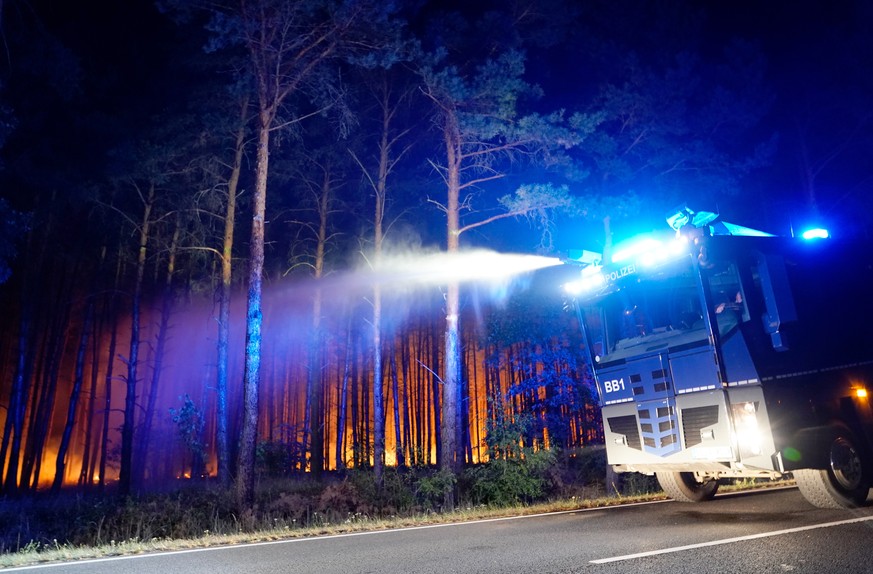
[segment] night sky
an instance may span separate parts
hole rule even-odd
[[[731,144],[750,150],[766,141],[776,142],[764,164],[748,173],[741,182],[741,191],[756,199],[753,206],[742,197],[688,193],[688,201],[703,201],[696,209],[720,211],[731,219],[768,227],[779,234],[814,211],[836,224],[867,209],[873,173],[868,161],[873,143],[867,103],[870,93],[869,66],[873,57],[869,5],[864,2],[708,2],[626,3],[593,2],[569,3],[585,26],[591,22],[590,14],[600,15],[590,28],[625,48],[635,49],[644,61],[657,44],[673,51],[688,50],[703,61],[717,64],[726,44],[740,38],[759,49],[766,67],[761,100],[770,103],[760,120]],[[192,85],[178,63],[197,57],[203,39],[167,20],[149,1],[68,3],[45,0],[31,3],[7,2],[3,22],[7,36],[3,86],[5,102],[14,112],[19,130],[13,131],[5,149],[6,167],[3,194],[25,211],[38,189],[45,191],[56,186],[56,181],[34,181],[32,170],[47,171],[72,170],[78,173],[55,173],[58,179],[100,180],[107,152],[147,126],[155,114],[180,105]],[[543,107],[584,108],[598,84],[592,83],[581,52],[589,47],[590,34],[573,19],[558,29],[560,43],[530,50],[528,76],[544,87]],[[61,49],[68,64],[33,77],[29,57],[45,62],[60,57]],[[695,21],[696,37],[685,37],[688,24],[677,21],[683,13]],[[652,23],[651,13],[669,12],[673,21]],[[811,205],[809,172],[815,171],[815,207]],[[862,216],[854,227],[866,229],[871,222]],[[425,3],[424,12],[443,6],[439,3]],[[496,228],[484,241],[499,242]],[[621,82],[619,69],[610,80]],[[647,221],[644,227],[660,223]]]

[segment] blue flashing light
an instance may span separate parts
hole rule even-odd
[[[687,238],[679,237],[666,241],[661,241],[651,237],[646,237],[632,242],[627,246],[616,251],[611,258],[612,263],[618,263],[633,260],[643,265],[655,265],[677,257],[686,252]]]
[[[615,251],[611,258],[612,263],[616,263],[634,258],[640,255],[657,249],[661,246],[661,242],[651,237],[647,237],[636,241],[624,248]]]
[[[815,228],[804,231],[800,236],[805,240],[825,239],[830,236],[828,230],[823,228]]]

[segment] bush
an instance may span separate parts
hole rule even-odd
[[[418,479],[415,495],[417,499],[425,510],[438,510],[443,508],[447,502],[453,499],[453,495],[457,482],[457,478],[454,474],[441,470],[428,475],[423,476]]]
[[[523,458],[507,458],[497,459],[470,469],[466,472],[471,484],[471,493],[474,503],[501,506],[523,503],[528,503],[545,498],[550,492],[549,472],[555,463],[555,454],[551,451],[542,450],[525,454]]]
[[[377,484],[374,473],[369,471],[350,471],[348,478],[355,487],[360,496],[373,508],[375,513],[384,516],[389,516],[414,510],[416,506],[415,487],[415,474],[406,469],[390,467],[384,469],[381,485]]]
[[[531,422],[530,415],[518,415],[513,417],[498,406],[495,410],[496,416],[488,421],[486,439],[489,451],[489,462],[466,470],[464,477],[474,503],[501,506],[529,502],[545,498],[553,491],[558,478],[555,469],[557,458],[554,451],[525,446]]]

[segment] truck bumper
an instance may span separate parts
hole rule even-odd
[[[659,400],[608,405],[602,408],[608,461],[619,472],[693,472],[711,475],[744,477],[773,476],[781,473],[761,387],[755,385],[719,390],[691,392]]]

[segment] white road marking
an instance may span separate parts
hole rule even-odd
[[[731,538],[656,550],[608,558],[593,560],[589,563],[598,564],[609,563],[684,551],[739,542],[789,534],[812,530],[839,526],[864,522],[873,521],[873,516],[865,517],[812,525]]]

